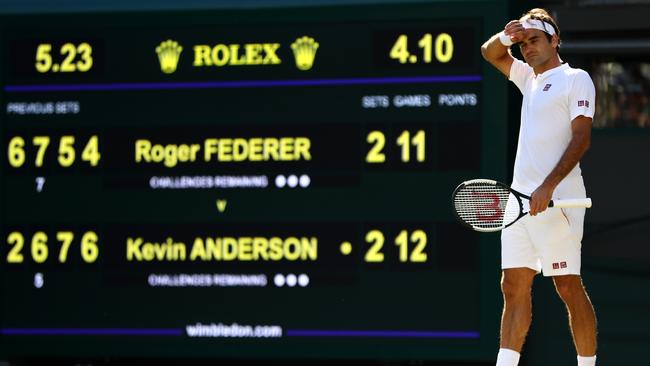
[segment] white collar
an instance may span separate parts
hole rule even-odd
[[[535,74],[535,79],[540,80],[548,77],[554,74],[559,71],[563,70],[569,67],[569,63],[562,63],[562,64],[551,69],[545,71],[539,74]]]

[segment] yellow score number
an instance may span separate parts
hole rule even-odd
[[[410,63],[416,63],[421,60],[425,63],[432,63],[434,59],[440,63],[446,63],[452,60],[454,52],[454,45],[453,38],[447,33],[440,33],[434,38],[432,34],[428,33],[418,40],[418,47],[421,51],[422,58],[418,58],[418,54],[409,52],[408,45],[408,36],[403,34],[399,36],[391,49],[389,54],[390,58],[398,60],[401,64]]]
[[[415,157],[416,161],[421,163],[426,161],[425,148],[426,143],[425,132],[422,130],[417,131],[412,137],[410,131],[406,130],[399,135],[395,143],[401,148],[400,160],[406,163],[411,161],[411,152],[412,148],[415,148]],[[384,133],[380,131],[372,131],[367,135],[366,142],[371,145],[371,147],[366,156],[366,162],[374,164],[379,163],[383,163],[386,161],[386,157],[383,151],[386,143],[386,138]]]
[[[72,166],[76,159],[75,140],[75,136],[62,136],[58,142],[58,155],[57,160],[60,166],[66,168]],[[9,164],[14,168],[20,168],[26,163],[26,155],[25,148],[26,142],[24,138],[20,136],[14,136],[9,142],[7,157],[8,155]],[[99,150],[99,140],[97,135],[92,135],[86,143],[81,154],[81,160],[88,162],[92,167],[97,166],[101,157]],[[37,147],[34,159],[34,165],[37,167],[42,167],[45,159],[45,154],[51,141],[50,136],[34,136],[31,142],[33,147]]]
[[[92,47],[89,43],[84,42],[77,45],[70,43],[65,43],[57,50],[53,50],[52,44],[46,43],[38,45],[36,50],[35,59],[35,67],[38,73],[57,72],[69,73],[76,72],[87,72],[93,67]]]
[[[33,234],[29,243],[31,257],[35,263],[43,263],[48,259],[50,251],[48,243],[49,238],[47,234],[41,230]],[[97,234],[92,231],[87,231],[82,236],[80,242],[80,250],[83,261],[87,263],[93,263],[97,260],[99,253],[98,243],[99,239]],[[27,240],[21,232],[14,231],[9,234],[6,242],[11,248],[7,255],[6,259],[7,263],[23,263],[25,259],[22,252]],[[66,263],[69,250],[74,241],[74,233],[69,231],[60,231],[56,233],[56,239],[60,244],[58,259],[59,263]]]
[[[428,257],[425,251],[427,243],[427,234],[422,230],[416,230],[410,233],[406,230],[402,230],[395,239],[395,244],[399,249],[399,258],[400,262],[408,262],[419,263],[426,262]],[[384,254],[382,250],[385,240],[384,234],[379,230],[371,230],[365,235],[365,240],[370,246],[364,258],[365,262],[378,263],[384,262]],[[409,252],[409,243],[415,244],[413,250]]]

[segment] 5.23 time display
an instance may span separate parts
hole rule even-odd
[[[58,47],[53,48],[52,43],[43,43],[38,45],[36,49],[35,62],[35,68],[38,73],[57,72],[67,73],[74,72],[86,72],[90,70],[93,65],[92,47],[88,42],[83,42],[78,44],[70,43],[65,43]]]

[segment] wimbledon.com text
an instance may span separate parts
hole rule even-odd
[[[186,326],[186,332],[189,337],[218,337],[241,338],[275,338],[282,337],[282,327],[273,325],[270,326],[266,325],[242,325],[235,323],[228,325],[220,323],[213,323],[207,324],[198,323]]]

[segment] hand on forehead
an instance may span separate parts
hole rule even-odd
[[[522,37],[522,41],[525,40],[532,38],[534,36],[542,36],[542,38],[545,34],[544,32],[534,28],[525,28],[522,32],[523,36]]]

